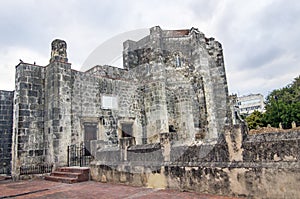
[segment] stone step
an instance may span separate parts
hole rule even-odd
[[[89,173],[89,167],[59,167],[61,168],[57,168],[56,171],[62,172],[77,173]]]
[[[1,176],[0,174],[0,181],[2,181],[6,180],[11,179],[11,176],[3,176],[5,175]]]
[[[49,175],[51,176],[46,176],[45,179],[46,180],[54,181],[58,182],[69,183],[73,183],[87,181],[89,180],[89,168],[87,167],[61,167],[59,168],[58,168]]]
[[[57,182],[68,183],[70,184],[78,182],[76,178],[65,177],[53,176],[45,176],[45,180]]]
[[[81,173],[77,173],[65,172],[55,171],[51,173],[51,176],[64,177],[74,178],[78,178],[78,176],[82,175]]]

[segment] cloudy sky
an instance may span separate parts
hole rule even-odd
[[[274,89],[285,86],[300,74],[300,4],[298,0],[257,0],[247,1],[225,0],[137,0],[67,0],[63,1],[59,0],[44,1],[36,0],[13,0],[7,1],[1,0],[0,8],[0,89],[9,90],[14,90],[14,78],[15,66],[19,63],[19,59],[29,63],[35,62],[39,65],[47,65],[50,57],[50,44],[54,38],[64,39],[68,45],[68,57],[74,69],[80,70],[83,64],[92,52],[108,40],[115,36],[132,30],[149,28],[158,25],[163,29],[188,29],[195,26],[208,37],[213,37],[222,43],[225,57],[225,64],[230,93],[241,95],[252,93],[261,93],[265,95]]]

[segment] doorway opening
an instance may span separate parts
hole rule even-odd
[[[93,140],[97,140],[97,132],[98,128],[97,127],[97,123],[86,123],[82,124],[84,125],[84,145],[86,150],[85,151],[86,154],[84,155],[90,155],[91,149],[90,141]]]
[[[133,137],[133,123],[122,123],[121,126],[122,134],[122,138],[127,137]]]

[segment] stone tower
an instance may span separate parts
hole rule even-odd
[[[44,86],[45,82],[44,77],[45,68],[37,65],[21,62],[16,66],[15,93],[14,98],[13,125],[12,148],[12,175],[14,178],[18,178],[20,174],[20,167],[27,165],[35,165],[45,161],[45,156],[47,152],[47,140],[45,140],[44,127],[44,109],[45,105],[44,100],[45,99]]]
[[[153,92],[146,96],[145,102],[149,101],[152,108],[146,109],[147,127],[147,136],[152,133],[159,133],[158,127],[163,131],[176,131],[180,140],[187,140],[191,141],[198,136],[205,135],[205,139],[217,139],[219,135],[224,132],[224,125],[230,123],[230,119],[227,82],[225,72],[222,48],[221,44],[212,38],[207,38],[199,30],[194,28],[183,30],[163,30],[158,26],[150,28],[150,35],[138,41],[124,41],[123,61],[125,69],[132,71],[140,71],[132,73],[137,75],[138,82],[145,82],[144,85],[147,89]],[[139,76],[141,71],[147,71],[145,75]],[[153,96],[158,99],[153,101]]]
[[[45,136],[49,146],[48,151],[46,155],[46,161],[50,162],[54,162],[55,164],[66,165],[67,163],[67,146],[71,144],[71,65],[68,61],[66,49],[67,49],[66,41],[55,39],[51,45],[51,57],[49,65],[45,69],[45,111],[44,120]]]
[[[50,64],[45,67],[22,62],[16,66],[16,81],[14,103],[12,157],[12,175],[17,178],[20,174],[20,167],[27,165],[36,165],[44,163],[66,164],[66,160],[67,152],[64,147],[70,145],[71,129],[70,125],[71,119],[70,111],[71,105],[70,92],[71,82],[71,65],[68,61],[66,51],[66,42],[61,40],[53,40],[52,45]]]

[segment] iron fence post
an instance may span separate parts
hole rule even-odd
[[[68,168],[70,165],[70,161],[69,163],[70,156],[69,158],[70,154],[70,146],[68,146],[67,149],[67,162]]]
[[[82,167],[82,143],[79,148],[80,152],[80,167]]]

